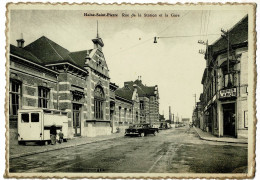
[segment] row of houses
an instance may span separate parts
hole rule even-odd
[[[119,128],[123,128],[132,123],[138,123],[143,122],[152,123],[159,120],[159,94],[157,86],[145,86],[139,77],[136,81],[125,82],[124,87],[120,88],[116,84],[111,82],[109,71],[102,49],[105,45],[97,33],[97,38],[92,39],[94,45],[93,49],[74,52],[71,52],[48,38],[43,36],[24,47],[25,40],[21,38],[17,40],[17,46],[10,44],[9,52],[10,56],[8,65],[9,69],[8,80],[9,78],[9,125],[11,138],[17,136],[17,129],[18,109],[29,109],[42,108],[63,110],[67,112],[69,121],[68,123],[70,136],[87,136],[91,137],[99,135],[108,135],[114,132]]]
[[[247,103],[248,95],[248,20],[248,16],[246,16],[216,41],[212,44],[208,46],[207,51],[205,55],[206,65],[201,82],[203,86],[203,92],[200,96],[200,100],[194,109],[192,118],[193,120],[193,124],[201,129],[219,137],[226,136],[241,138],[248,138],[248,101]]]

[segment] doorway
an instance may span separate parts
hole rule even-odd
[[[235,103],[231,103],[227,104],[223,104],[223,123],[224,127],[223,130],[224,130],[223,134],[227,136],[231,136],[235,137],[235,121],[236,123],[235,118],[236,120],[235,111]]]
[[[81,136],[81,109],[82,105],[80,104],[73,104],[73,122],[74,136]]]

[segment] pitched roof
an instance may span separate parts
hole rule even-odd
[[[135,79],[134,84],[136,84],[139,91],[138,93],[138,95],[140,91],[140,95],[138,96],[151,96],[155,95],[155,87],[157,86],[149,86],[143,85],[141,80],[136,80]]]
[[[43,36],[26,46],[24,49],[31,52],[32,53],[38,58],[42,60],[44,64],[52,63],[67,60],[74,62],[73,61],[72,59],[68,57],[69,51],[51,40],[44,36]],[[44,48],[44,52],[43,50]]]
[[[134,82],[132,81],[128,81],[124,83],[124,87],[120,88],[115,91],[116,95],[117,95],[126,99],[131,100],[132,100],[132,96],[134,91],[134,85],[136,85],[137,91],[139,97],[150,96],[156,95],[155,94],[155,87],[157,86],[147,86],[143,85],[141,80],[135,80]]]
[[[229,30],[229,36],[230,44],[233,45],[234,45],[246,42],[248,41],[248,15],[247,15],[240,21]],[[222,37],[219,39],[211,45],[208,47],[210,48],[212,52],[216,52],[227,48],[227,40]]]
[[[115,93],[116,95],[123,98],[131,101],[132,100],[133,90],[127,87],[123,87],[118,89],[115,91]]]
[[[108,68],[104,57],[103,52],[98,49],[85,50],[81,51],[71,52],[61,46],[53,41],[44,36],[43,36],[31,43],[25,47],[23,49],[28,52],[27,54],[31,53],[34,58],[30,58],[35,61],[39,61],[44,65],[50,65],[48,66],[58,63],[70,63],[80,68],[85,68],[85,66],[87,66],[93,69],[97,72],[109,78]],[[86,60],[87,52],[91,60],[86,64],[85,65]],[[23,53],[18,54],[23,56]],[[99,39],[101,41],[102,41],[100,37]]]
[[[87,54],[88,51],[89,53],[93,50],[84,50],[80,51],[72,52],[68,54],[68,58],[70,58],[78,65],[82,67],[84,67],[85,63],[85,58]]]
[[[30,52],[25,50],[26,49],[20,48],[19,48],[11,44],[10,45],[10,54],[12,54],[18,56],[36,63],[41,64],[43,63],[42,60],[41,60],[34,55]]]

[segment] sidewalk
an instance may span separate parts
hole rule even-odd
[[[224,142],[233,143],[246,144],[248,143],[247,139],[241,139],[226,137],[217,137],[207,132],[205,132],[200,129],[196,127],[193,127],[199,136],[200,138],[201,139],[209,141]]]
[[[60,143],[62,144],[57,143],[56,145],[39,145],[32,143],[29,144],[25,146],[26,145],[18,145],[18,142],[15,140],[11,140],[9,147],[9,159],[12,159],[25,156],[41,153],[50,151],[68,148],[83,145],[108,140],[117,138],[125,136],[124,135],[124,133],[120,132],[122,133],[117,133],[109,135],[106,135],[94,137],[79,137],[71,139],[66,142]]]

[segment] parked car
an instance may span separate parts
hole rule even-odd
[[[159,131],[159,128],[155,127],[152,126],[154,125],[146,124],[135,124],[129,127],[130,128],[125,129],[125,136],[138,135],[142,137],[143,137],[149,134],[153,134],[155,137]]]
[[[163,121],[160,125],[159,129],[162,130],[164,130],[172,128],[170,123],[164,122]]]

